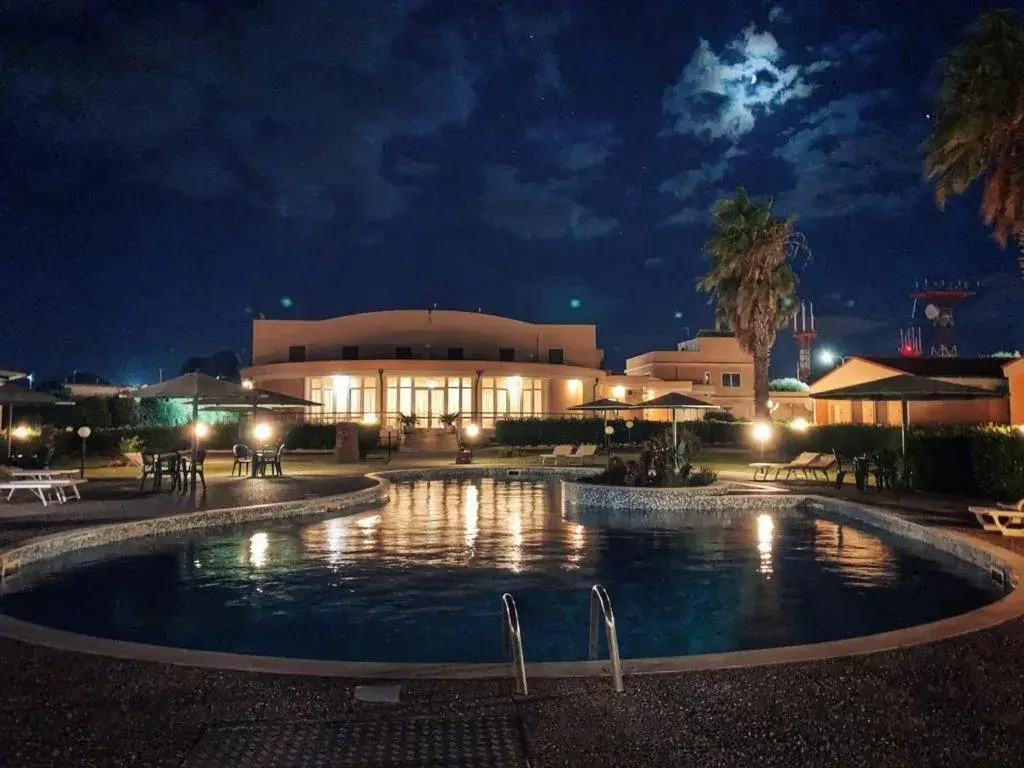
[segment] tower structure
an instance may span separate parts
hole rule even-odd
[[[963,301],[975,295],[975,291],[965,280],[939,281],[926,280],[916,282],[909,296],[913,300],[912,319],[916,319],[918,306],[923,306],[922,313],[925,319],[933,328],[933,339],[930,351],[931,356],[954,357],[958,355],[954,334],[954,309]]]
[[[813,307],[813,301],[809,305],[810,312],[808,318],[808,304],[802,301],[800,309],[794,317],[794,336],[798,345],[797,379],[805,383],[809,381],[811,375],[812,355],[814,341],[817,335],[814,318]]]

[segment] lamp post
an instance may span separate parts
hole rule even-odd
[[[755,440],[759,445],[760,449],[760,461],[764,461],[764,454],[765,444],[772,438],[772,429],[771,425],[765,422],[759,422],[754,425],[753,430],[753,436]]]
[[[627,420],[625,423],[627,430],[627,443],[632,444],[631,435],[631,431],[635,423],[631,420]]]
[[[91,435],[91,428],[87,426],[82,426],[77,431],[78,436],[80,437],[82,442],[81,449],[81,454],[80,477],[85,479],[86,469],[87,438]]]
[[[606,451],[610,450],[610,442],[611,436],[614,432],[614,428],[609,425],[604,428],[605,438],[605,447]]]

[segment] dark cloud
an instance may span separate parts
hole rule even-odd
[[[42,35],[14,34],[0,41],[0,64],[5,72],[0,98],[22,132],[48,134],[65,143],[127,159],[144,176],[192,198],[240,197],[271,207],[285,216],[330,217],[338,204],[354,207],[367,219],[391,218],[402,210],[409,194],[387,178],[381,167],[384,147],[399,136],[426,137],[446,126],[465,124],[476,103],[474,85],[479,72],[468,60],[464,36],[451,24],[409,35],[412,14],[421,6],[420,0],[331,2],[299,0],[293,3],[251,5],[206,11],[199,5],[154,4],[128,14],[108,13],[96,21],[85,18],[77,27],[50,25]],[[397,56],[399,46],[415,55]]]
[[[564,172],[573,173],[599,168],[606,162],[620,142],[611,123],[595,121],[573,120],[560,120],[547,122],[528,130],[527,139],[536,146],[544,157]]]
[[[565,82],[560,69],[560,61],[554,50],[554,38],[569,24],[570,16],[566,10],[552,14],[540,14],[525,16],[510,12],[504,13],[504,28],[506,44],[510,52],[515,56],[531,62],[534,67],[534,89],[537,96],[563,93],[565,89]]]
[[[905,209],[920,194],[919,163],[916,148],[920,138],[907,131],[904,125],[898,131],[868,115],[879,106],[894,100],[895,94],[885,90],[849,94],[810,114],[774,153],[790,165],[796,184],[775,197],[779,209],[810,218],[829,218],[864,211],[895,213]]]
[[[494,226],[523,239],[556,239],[568,236],[578,240],[586,240],[607,235],[616,229],[618,222],[615,218],[597,213],[576,201],[579,185],[575,179],[564,180],[549,178],[534,180],[521,180],[519,168],[507,165],[492,165],[484,169],[485,187],[481,200],[483,219]]]
[[[788,102],[806,99],[815,90],[807,77],[829,67],[829,62],[821,60],[802,64],[786,64],[784,52],[771,32],[759,30],[751,24],[729,43],[721,54],[715,52],[707,40],[702,39],[676,84],[666,89],[663,98],[663,110],[670,120],[669,132],[694,136],[709,141],[720,139],[736,140],[753,130],[758,120]]]

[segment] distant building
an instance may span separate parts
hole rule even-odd
[[[315,321],[254,319],[253,324],[253,363],[241,373],[260,387],[309,399],[322,405],[308,410],[307,419],[325,422],[358,421],[396,427],[402,415],[416,415],[419,427],[440,427],[444,415],[457,413],[462,424],[475,423],[488,430],[497,420],[535,416],[579,415],[570,406],[605,397],[633,403],[672,391],[691,393],[732,410],[740,418],[753,414],[752,362],[729,333],[703,332],[682,351],[654,352],[629,359],[625,375],[615,375],[603,370],[596,325],[536,324],[479,313],[438,310],[395,310],[351,315]],[[667,414],[631,412],[637,418],[668,418]]]
[[[911,423],[915,425],[966,424],[994,423],[999,424],[1021,423],[1024,419],[1024,367],[1020,368],[1020,380],[1016,388],[1021,410],[1017,418],[1011,421],[1011,407],[1010,384],[1005,371],[1015,364],[999,358],[906,357],[852,356],[811,385],[810,392],[816,394],[839,388],[882,379],[905,373],[939,379],[958,384],[1003,392],[1005,397],[967,400],[915,402],[910,405]],[[819,424],[856,424],[899,425],[901,421],[900,404],[895,402],[814,399],[814,421]]]

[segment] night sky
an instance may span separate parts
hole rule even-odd
[[[797,214],[814,256],[798,265],[802,295],[815,303],[824,342],[841,353],[896,353],[898,328],[909,324],[911,282],[920,277],[980,280],[979,294],[957,316],[961,355],[1024,347],[1017,252],[998,249],[979,220],[977,193],[939,212],[921,175],[920,143],[927,128],[938,57],[958,40],[985,2],[900,0],[809,2],[636,2],[524,3],[362,0],[263,2],[135,2],[8,0],[0,11],[0,245],[4,270],[0,365],[57,375],[83,368],[127,384],[155,380],[160,365],[174,373],[187,357],[229,348],[247,355],[251,314],[310,319],[387,308],[476,309],[533,321],[597,323],[608,368],[620,368],[625,356],[673,344],[712,321],[704,296],[694,293],[713,202],[742,183],[754,195],[774,194],[778,211]],[[795,343],[785,336],[776,347],[773,374],[792,375]]]

